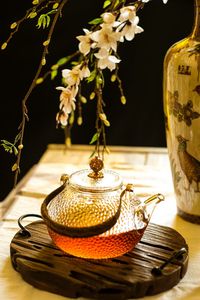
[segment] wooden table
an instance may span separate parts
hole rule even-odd
[[[0,232],[0,241],[1,245],[0,250],[0,287],[2,299],[9,300],[22,300],[26,298],[30,300],[62,300],[67,298],[36,289],[22,280],[19,274],[13,270],[10,262],[9,245],[14,235],[18,230],[17,220],[22,214],[31,213],[40,213],[40,206],[45,196],[60,185],[60,175],[64,173],[71,173],[79,169],[86,168],[88,164],[88,160],[92,150],[91,146],[75,145],[67,151],[62,145],[49,145],[48,148],[37,165],[32,168],[18,185],[0,205],[0,215],[1,219]],[[120,147],[110,146],[111,153],[105,157],[105,167],[110,168],[118,172],[124,179],[124,183],[133,183],[135,187],[135,191],[138,196],[142,198],[146,198],[151,195],[159,192],[165,195],[166,200],[157,207],[151,221],[155,223],[171,227],[177,230],[186,240],[189,246],[190,254],[189,266],[187,273],[178,285],[167,292],[154,296],[153,299],[165,300],[167,299],[196,300],[200,300],[200,226],[186,222],[176,215],[176,202],[174,196],[167,150],[163,148],[152,148]],[[24,220],[24,224],[29,223],[32,219],[27,220],[29,221]],[[145,297],[145,299],[152,299],[152,297]]]

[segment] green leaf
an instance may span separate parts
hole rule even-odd
[[[20,139],[21,137],[21,132],[19,132],[16,136],[14,141],[14,145],[13,143],[14,146]]]
[[[55,9],[50,11],[46,14],[48,15],[56,13],[58,11]]]
[[[47,28],[49,26],[51,19],[49,15],[50,14],[54,11],[50,11],[52,12],[48,12],[47,14],[41,14],[39,18],[38,19],[37,25],[35,25],[39,28],[38,29],[42,27],[43,27],[43,29]]]
[[[90,145],[95,143],[98,139],[99,137],[99,133],[96,132],[93,136],[89,144],[90,144]]]
[[[103,5],[103,7],[104,9],[110,5],[111,4],[111,0],[106,0]]]
[[[90,75],[86,80],[88,83],[91,82],[95,79],[97,73],[95,68],[90,74]]]
[[[69,58],[69,56],[65,57],[64,57],[58,60],[57,63],[59,66],[64,64],[68,62]]]
[[[52,72],[51,70],[51,80],[55,80],[53,79],[57,76],[58,72],[57,70],[53,70]]]
[[[42,25],[42,19],[40,18],[38,18],[38,23],[37,21],[36,27],[38,27],[38,30]]]
[[[41,14],[39,18],[38,19],[37,25],[35,25],[39,28],[38,29],[42,27],[43,27],[43,30],[45,28],[46,24],[46,14]]]
[[[49,16],[50,15],[47,15],[46,20],[46,27],[49,27],[50,21],[51,20]]]
[[[87,22],[91,25],[96,25],[102,23],[103,19],[101,18],[96,18],[94,19],[89,22]]]
[[[1,147],[2,145],[5,151],[10,153],[11,155],[14,151],[15,156],[16,155],[18,154],[18,150],[16,146],[15,146],[16,144],[19,140],[21,136],[21,131],[20,134],[19,132],[15,138],[14,143],[12,143],[6,140],[1,140]]]
[[[0,145],[4,145],[11,146],[11,147],[15,145],[14,144],[6,140],[1,140],[2,144]]]
[[[46,26],[46,16],[45,16],[42,21],[42,24],[44,30]]]
[[[14,146],[13,145],[13,150],[15,155],[17,156],[18,152],[18,149]]]
[[[5,151],[10,153],[11,155],[13,152],[13,147],[15,147],[14,144],[13,144],[10,142],[6,140],[1,140],[1,147],[2,145]]]
[[[114,7],[113,6],[114,9],[119,5],[120,1],[121,0],[116,0]],[[123,0],[122,2],[124,2]]]
[[[76,61],[72,61],[71,64],[73,66],[75,66],[79,64],[80,63]]]

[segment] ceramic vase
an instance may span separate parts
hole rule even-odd
[[[200,224],[200,0],[195,0],[194,5],[194,24],[192,32],[189,36],[173,45],[168,51],[165,57],[164,66],[164,82],[163,86],[164,92],[164,109],[166,125],[166,134],[167,144],[176,198],[177,208],[177,213],[183,218],[191,222]]]

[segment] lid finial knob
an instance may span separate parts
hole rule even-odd
[[[103,173],[100,171],[103,169],[104,165],[102,159],[101,159],[97,156],[95,156],[95,157],[91,159],[89,165],[93,172],[88,174],[88,176],[95,179],[102,178],[104,177]]]

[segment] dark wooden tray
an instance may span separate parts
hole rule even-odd
[[[117,258],[106,260],[87,260],[73,257],[64,253],[53,244],[48,234],[46,226],[42,221],[37,221],[26,226],[32,236],[22,236],[19,231],[14,237],[10,246],[12,264],[15,270],[19,272],[24,280],[37,288],[68,297],[76,298],[81,296],[92,299],[107,299],[112,300],[135,298],[156,294],[169,289],[176,285],[185,274],[187,269],[188,257],[188,252],[179,257],[174,259],[163,269],[161,274],[157,274],[152,273],[152,269],[156,266],[160,266],[170,258],[175,252],[184,247],[188,250],[187,244],[182,236],[176,231],[170,228],[153,224],[149,224],[142,239],[132,252]]]

